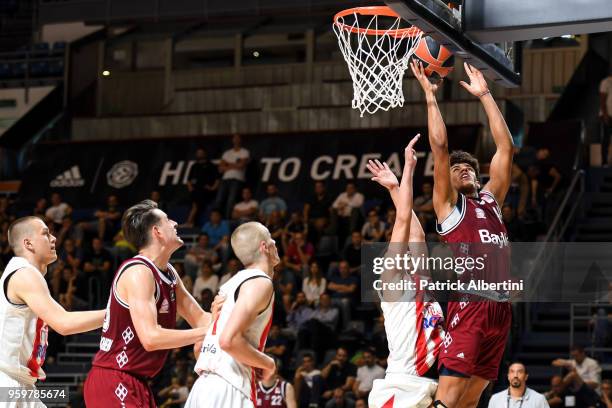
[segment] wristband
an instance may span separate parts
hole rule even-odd
[[[488,90],[482,93],[483,94],[478,95],[478,98],[481,98],[486,95],[491,93],[490,90]]]

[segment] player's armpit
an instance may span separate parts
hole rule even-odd
[[[15,272],[9,281],[8,288],[9,297],[15,298],[25,304],[33,311],[35,315],[46,323],[55,331],[64,336],[77,333],[89,331],[101,327],[104,317],[104,310],[81,312],[68,312],[58,303],[51,296],[45,280],[39,272],[34,269],[29,267],[25,267]]]
[[[186,289],[181,279],[177,276],[177,281],[178,281],[176,293],[177,309],[178,314],[186,320],[192,328],[199,327],[205,328],[207,329],[211,322],[211,313],[205,312],[193,297]]]

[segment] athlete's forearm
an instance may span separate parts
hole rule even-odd
[[[505,120],[491,93],[488,93],[481,97],[480,100],[485,110],[488,119],[494,141],[497,149],[505,149],[512,150],[513,146],[513,141]]]
[[[436,158],[436,153],[442,149],[447,152],[448,150],[448,142],[446,128],[434,94],[427,94],[426,101],[427,101],[428,123],[428,131],[429,141],[432,149],[432,153]]]
[[[271,369],[274,365],[274,361],[269,357],[255,348],[245,339],[243,335],[235,335],[228,338],[225,342],[220,338],[220,345],[222,349],[242,364],[255,368],[266,369]]]
[[[102,326],[105,314],[105,310],[98,310],[94,311],[66,312],[66,314],[62,332],[63,335],[70,335],[94,330]]]
[[[207,329],[202,327],[186,330],[181,330],[165,329],[159,326],[154,329],[148,330],[146,335],[142,336],[139,336],[141,342],[146,351],[160,350],[178,348],[194,344],[205,336]]]

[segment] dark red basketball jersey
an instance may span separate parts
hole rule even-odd
[[[467,197],[460,193],[455,207],[449,216],[441,223],[436,226],[444,242],[450,244],[455,256],[485,257],[484,270],[473,269],[463,277],[467,279],[482,279],[489,283],[501,282],[510,278],[510,252],[508,234],[502,219],[501,211],[492,193],[484,190],[475,197]]]
[[[257,389],[256,408],[286,408],[286,395],[287,381],[277,378],[276,382],[270,389],[266,389],[260,380],[258,383]]]
[[[146,351],[139,340],[130,315],[129,307],[119,296],[117,290],[117,281],[125,270],[135,265],[144,265],[149,268],[155,281],[155,295],[157,314],[157,322],[161,327],[174,330],[176,321],[176,297],[175,290],[177,283],[177,274],[172,266],[168,264],[167,273],[158,269],[152,261],[141,255],[125,261],[118,269],[114,278],[108,302],[100,342],[100,349],[95,356],[92,365],[122,371],[141,378],[152,378],[160,371],[164,364],[169,350]]]

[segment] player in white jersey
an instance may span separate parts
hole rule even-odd
[[[185,406],[186,408],[247,407],[254,407],[256,399],[256,377],[267,380],[273,376],[275,371],[275,362],[272,358],[263,353],[268,332],[272,322],[273,290],[272,278],[274,268],[280,261],[275,243],[266,227],[257,222],[249,222],[239,226],[231,235],[231,244],[235,254],[246,268],[235,275],[220,288],[220,294],[225,295],[225,302],[220,314],[208,331],[204,339],[195,369],[200,377],[195,383]]]
[[[36,217],[23,217],[15,221],[9,226],[8,235],[9,244],[15,255],[10,261],[4,271],[0,280],[0,387],[20,387],[33,390],[35,381],[46,379],[42,366],[46,354],[48,326],[63,336],[92,330],[102,326],[105,310],[81,312],[68,312],[52,298],[44,278],[47,271],[47,266],[57,259],[55,248],[55,238],[42,220]],[[45,407],[41,402],[3,402],[2,407]]]
[[[426,377],[428,373],[435,365],[444,333],[442,326],[443,316],[441,306],[425,293],[417,291],[384,290],[379,292],[389,348],[388,365],[384,379],[375,380],[368,400],[370,408],[425,408],[431,406],[437,387],[435,379]],[[405,151],[405,165],[400,183],[386,164],[371,160],[367,168],[375,175],[372,179],[388,189],[396,209],[396,218],[393,228],[389,247],[385,256],[390,257],[408,252],[426,254],[425,235],[416,215],[412,212],[413,187],[413,174],[417,159],[413,147],[419,138],[418,134],[410,142]],[[405,280],[413,280],[418,274],[411,275],[405,271],[395,270],[385,270],[381,276],[383,283],[393,283]]]

